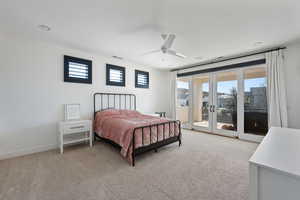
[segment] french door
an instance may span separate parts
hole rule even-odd
[[[237,72],[233,71],[224,71],[226,72],[211,73],[197,76],[193,77],[192,82],[193,103],[192,114],[193,117],[192,128],[197,130],[219,134],[233,137],[237,135],[237,93],[238,79]]]
[[[183,79],[178,79],[176,83],[176,119],[180,120],[182,128],[190,129],[191,127],[191,122],[190,124],[191,118],[191,114],[192,112],[190,104],[191,104],[191,93],[192,95],[191,87],[191,83],[192,83],[191,79],[187,78],[181,78]]]
[[[201,75],[193,77],[192,80],[192,94],[193,92],[192,100],[192,104],[193,106],[191,110],[192,114],[192,128],[198,130],[208,132],[212,132],[213,120],[212,110],[213,90],[212,74],[201,74]]]
[[[212,132],[219,134],[233,137],[237,136],[239,122],[238,124],[238,120],[238,91],[239,91],[238,87],[240,80],[239,71],[235,70],[226,71],[215,73],[212,75],[213,81],[213,88],[212,109],[213,121]]]
[[[180,112],[181,118],[185,117],[184,122],[185,127],[207,132],[254,141],[261,141],[266,134],[268,130],[267,89],[266,67],[263,65],[224,71],[213,72],[206,74],[201,74],[185,79],[186,84],[179,95],[186,100],[181,100],[181,108]],[[182,96],[182,91],[186,91],[185,95]]]
[[[267,74],[265,65],[261,67],[256,66],[247,68],[241,71],[241,76],[242,80],[240,85],[241,97],[239,98],[240,104],[239,109],[240,113],[239,117],[240,123],[239,138],[247,140],[255,141],[260,142],[267,133],[268,131],[268,109],[267,92],[268,88],[267,83]]]

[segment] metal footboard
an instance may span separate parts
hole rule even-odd
[[[161,147],[178,141],[179,142],[179,146],[181,146],[181,140],[182,136],[181,129],[181,124],[179,120],[175,120],[171,121],[160,123],[145,126],[137,127],[133,130],[132,145],[132,165],[135,166],[135,159],[136,155],[140,154],[147,151],[154,150],[157,152],[157,149]],[[142,146],[137,148],[135,148],[136,142],[136,134],[138,134],[137,130],[141,130],[140,134],[142,134]],[[148,128],[150,131],[150,144],[145,145],[145,136],[144,130]],[[159,141],[159,127],[162,126],[163,128],[163,139]],[[152,133],[152,128],[155,127],[156,129],[156,137],[157,137],[155,142],[152,141],[153,136]],[[174,135],[171,135],[171,126],[173,123],[174,131]],[[175,130],[176,124],[178,127],[178,135],[175,134],[176,128]],[[168,133],[166,133],[166,125],[167,127],[168,125],[169,129]]]

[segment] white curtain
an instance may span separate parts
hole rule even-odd
[[[268,78],[268,92],[269,112],[269,127],[273,126],[280,127],[288,127],[287,111],[286,92],[285,84],[283,66],[284,68],[284,61],[283,50],[279,50],[267,53],[266,54],[266,58]]]
[[[177,86],[176,84],[177,72],[175,71],[176,72],[171,72],[171,117],[174,119],[176,119],[176,90]]]

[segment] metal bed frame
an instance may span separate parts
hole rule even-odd
[[[172,143],[179,142],[179,146],[181,146],[181,140],[182,136],[181,129],[181,124],[179,120],[169,120],[171,121],[160,123],[154,124],[146,126],[136,127],[133,131],[132,144],[133,148],[132,155],[132,166],[135,166],[135,160],[136,156],[142,153],[147,152],[153,150],[157,153],[157,149],[164,146]],[[136,110],[136,96],[133,94],[111,93],[94,93],[94,118],[95,120],[96,112],[111,108],[116,109],[125,109]],[[159,125],[163,127],[163,139],[159,141],[156,133],[157,137],[155,142],[152,141],[152,127],[156,128],[158,134],[158,132]],[[142,146],[135,149],[135,138],[138,129],[141,129],[142,139]],[[121,148],[120,145],[108,139],[100,137],[95,131],[94,136],[95,142],[98,138],[119,148]],[[150,132],[150,144],[145,146],[144,145],[144,129],[149,128]],[[175,125],[178,124],[179,133],[176,137],[175,132],[171,137],[171,125],[172,123],[175,131]],[[97,108],[96,103],[96,99],[99,95],[100,99],[100,108]],[[169,125],[169,132],[166,138],[165,127]],[[111,100],[114,103],[111,107]],[[105,101],[103,101],[106,100],[106,104]]]

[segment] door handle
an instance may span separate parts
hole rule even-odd
[[[211,112],[215,112],[215,105],[210,105],[209,111]]]

